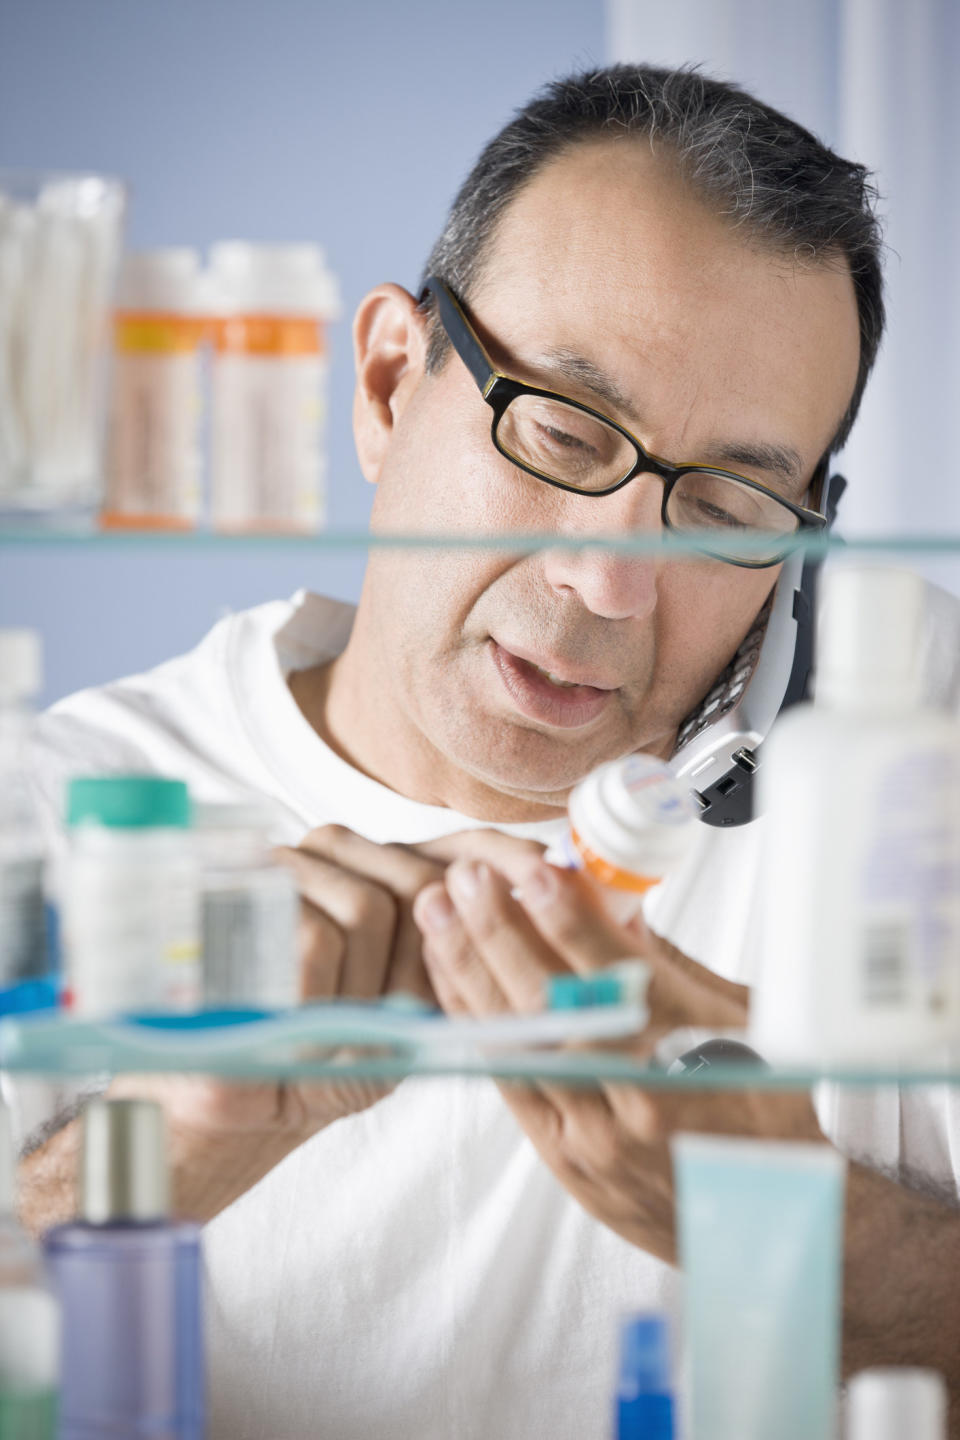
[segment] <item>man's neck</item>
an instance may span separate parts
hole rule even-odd
[[[371,660],[362,629],[361,608],[347,647],[337,659],[291,675],[290,691],[311,727],[338,756],[363,774],[418,803],[448,808],[469,817],[501,824],[509,824],[559,818],[563,809],[499,791],[461,769],[434,747],[399,706],[388,703],[384,695],[382,668]]]

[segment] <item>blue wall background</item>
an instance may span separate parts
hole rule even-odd
[[[136,247],[181,243],[205,247],[217,239],[313,240],[323,244],[342,287],[344,319],[332,329],[330,527],[353,530],[365,526],[371,497],[355,463],[350,421],[352,386],[349,319],[364,291],[387,278],[412,287],[456,189],[482,145],[536,87],[557,74],[604,60],[604,0],[484,0],[484,5],[432,0],[83,0],[0,0],[0,166],[98,170],[123,176],[131,189],[127,240]],[[0,548],[0,625],[31,624],[43,631],[47,653],[46,700],[145,667],[194,644],[221,612],[290,593],[301,585],[351,599],[358,593],[364,557],[268,547],[172,549],[151,546]]]

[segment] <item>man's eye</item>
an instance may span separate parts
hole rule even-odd
[[[745,522],[718,506],[705,501],[698,501],[696,508],[698,513],[706,523],[740,529],[745,528]]]
[[[570,450],[577,450],[585,454],[596,455],[595,449],[578,437],[554,427],[540,423],[537,428],[553,443]]]

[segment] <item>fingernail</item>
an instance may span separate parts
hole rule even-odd
[[[456,917],[456,912],[447,894],[441,887],[437,887],[416,905],[416,919],[422,927],[431,930],[441,930],[447,928]]]
[[[528,874],[520,888],[520,898],[522,903],[532,909],[543,908],[557,899],[558,890],[557,877],[554,867],[539,862]]]
[[[473,900],[486,880],[489,872],[486,863],[471,861],[456,861],[447,872],[447,882],[454,895],[465,901]]]

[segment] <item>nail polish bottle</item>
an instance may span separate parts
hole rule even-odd
[[[201,1260],[199,1227],[169,1219],[169,1183],[162,1108],[151,1102],[136,1100],[93,1100],[85,1109],[82,1151],[80,1218],[50,1231],[44,1241],[51,1274],[62,1309],[61,1392],[59,1440],[98,1440],[114,1435],[129,1440],[202,1440],[205,1424],[201,1310]]]

